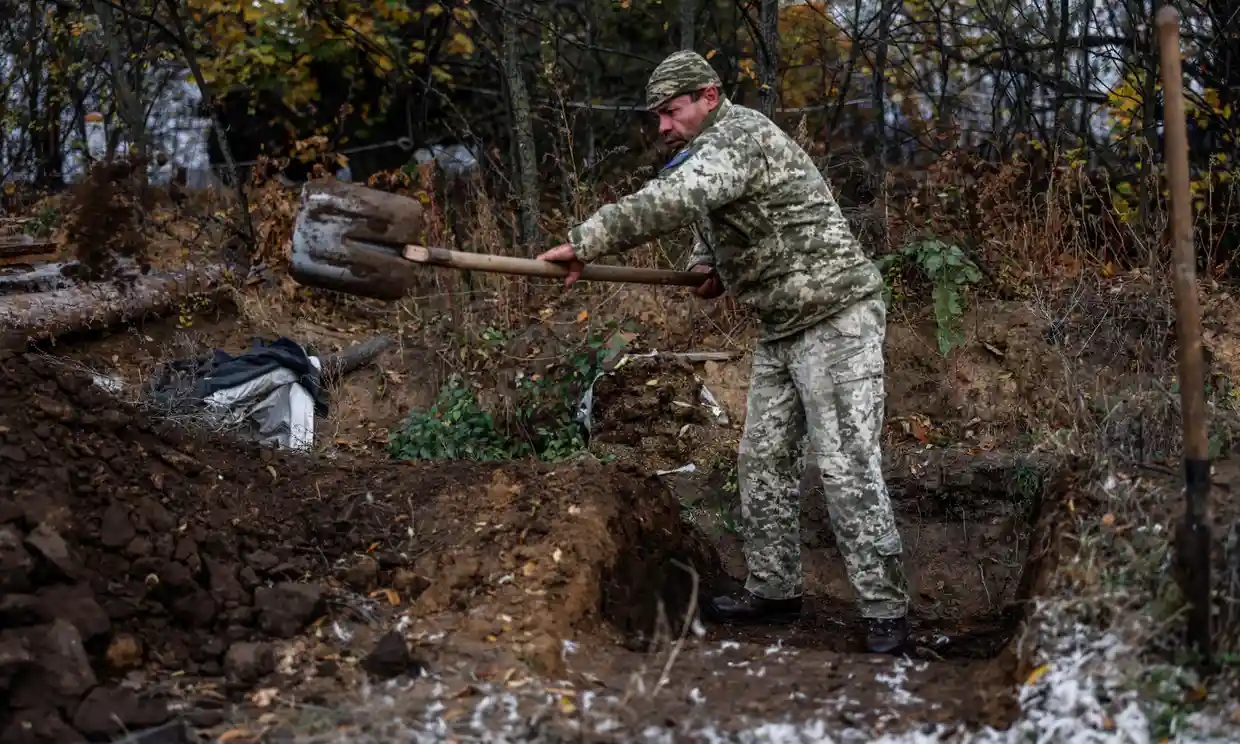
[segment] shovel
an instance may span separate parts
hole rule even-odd
[[[299,284],[382,300],[399,300],[407,294],[418,274],[418,265],[431,265],[465,270],[560,279],[568,274],[568,266],[540,260],[447,250],[418,244],[424,217],[424,206],[415,199],[345,182],[330,180],[307,183],[303,189],[292,235],[290,274]],[[702,273],[587,264],[581,276],[581,280],[695,287],[707,278]]]

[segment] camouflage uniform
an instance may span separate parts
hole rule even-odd
[[[739,301],[756,308],[763,329],[754,354],[746,426],[738,456],[749,592],[764,599],[788,599],[802,593],[796,463],[801,435],[807,435],[811,456],[822,471],[833,526],[864,616],[874,618],[903,617],[907,604],[901,545],[881,471],[880,433],[884,401],[882,348],[886,329],[881,275],[860,248],[818,168],[789,135],[762,114],[722,99],[698,133],[643,189],[603,207],[569,232],[569,241],[580,259],[587,262],[619,253],[687,225],[696,236],[690,264],[710,264]],[[672,97],[720,83],[707,61],[693,52],[677,52],[656,68],[647,90],[647,104],[653,110]]]

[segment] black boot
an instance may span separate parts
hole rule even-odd
[[[906,615],[897,618],[885,619],[867,619],[867,629],[866,646],[869,653],[888,654],[897,654],[903,651],[908,641],[909,629]]]
[[[714,597],[706,607],[708,617],[719,622],[732,623],[776,623],[791,622],[798,617],[802,607],[802,597],[777,600],[764,599],[745,591],[741,597],[723,596]]]

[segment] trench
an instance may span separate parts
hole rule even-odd
[[[979,456],[939,451],[920,462],[889,463],[887,480],[903,541],[911,598],[911,645],[904,658],[879,657],[863,652],[864,628],[817,489],[803,493],[802,525],[806,602],[801,618],[789,625],[747,626],[705,624],[705,633],[679,661],[686,683],[707,699],[725,697],[736,704],[734,712],[713,711],[710,716],[764,715],[806,720],[828,711],[851,722],[882,716],[883,707],[916,709],[914,720],[1009,727],[1017,711],[1015,692],[1024,663],[1014,642],[1055,557],[1048,548],[1074,475],[1064,463],[1027,456],[996,454]],[[599,609],[606,623],[621,633],[632,656],[608,662],[630,673],[666,653],[668,643],[652,643],[650,638],[679,629],[690,590],[688,574],[671,562],[695,560],[702,564],[699,603],[712,591],[739,590],[745,577],[738,535],[705,520],[681,517],[675,526],[648,524],[640,514],[625,513],[618,531],[616,564],[604,585]],[[660,706],[658,713],[679,721],[708,714],[671,703]],[[881,682],[886,668],[904,670],[904,689],[893,695]],[[699,501],[705,511],[735,507],[716,495]],[[754,671],[760,664],[769,676],[760,692],[752,690]],[[776,650],[791,654],[796,661],[775,673]],[[681,479],[676,490],[692,488]]]

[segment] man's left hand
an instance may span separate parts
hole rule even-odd
[[[537,259],[551,262],[567,264],[569,272],[565,279],[564,287],[570,286],[579,280],[585,265],[577,256],[575,250],[571,244],[565,243],[538,255]]]

